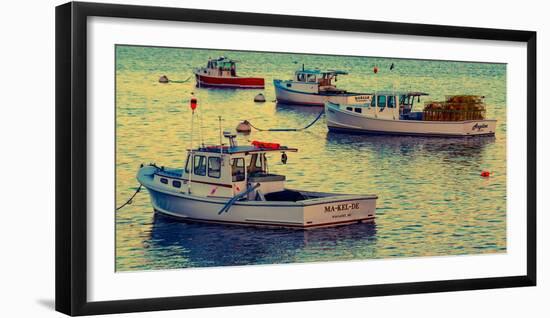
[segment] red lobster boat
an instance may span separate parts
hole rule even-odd
[[[198,87],[238,88],[264,89],[264,78],[244,77],[237,76],[236,69],[236,61],[227,58],[222,56],[216,59],[209,59],[206,67],[198,68],[194,70]]]

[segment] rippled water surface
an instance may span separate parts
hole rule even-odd
[[[137,187],[136,172],[140,164],[152,162],[169,167],[183,167],[190,138],[190,112],[187,102],[190,92],[194,91],[199,99],[199,123],[205,143],[218,143],[218,116],[222,116],[224,130],[233,130],[240,120],[248,119],[256,126],[264,128],[305,126],[315,118],[321,109],[316,108],[276,105],[272,82],[273,78],[288,79],[303,62],[308,67],[348,70],[351,75],[339,77],[337,85],[348,90],[367,92],[384,89],[416,90],[430,93],[429,99],[439,100],[450,94],[467,94],[486,95],[488,118],[498,118],[496,137],[456,139],[355,135],[329,133],[323,119],[304,132],[257,132],[237,137],[242,145],[254,140],[271,141],[299,148],[299,152],[290,154],[287,165],[280,164],[277,156],[271,156],[270,170],[287,176],[288,188],[343,193],[378,194],[376,223],[306,231],[182,223],[154,213],[146,190],[139,194],[132,203],[116,213],[116,271],[236,265],[332,261],[378,258],[472,254],[506,252],[506,64],[493,64],[352,57],[117,46],[116,55],[116,205],[124,203]],[[205,64],[209,56],[216,57],[221,55],[239,60],[238,74],[266,77],[266,90],[232,90],[196,89],[191,68]],[[267,103],[253,103],[253,97],[261,91],[266,95]],[[181,83],[159,84],[158,79],[162,74]],[[479,177],[482,170],[490,170],[491,178]],[[376,75],[371,71],[375,65],[381,69]],[[196,129],[195,141],[202,138]],[[388,70],[392,62],[395,70]]]

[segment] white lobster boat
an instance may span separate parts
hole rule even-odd
[[[236,146],[235,135],[224,133],[230,140],[230,146],[212,146],[189,150],[185,169],[172,169],[153,165],[142,165],[137,174],[138,181],[149,191],[152,204],[155,211],[178,218],[191,221],[243,225],[306,229],[342,225],[363,222],[374,222],[377,195],[347,195],[293,190],[285,188],[285,176],[269,173],[266,153],[282,152],[283,162],[286,162],[287,152],[294,152],[298,150],[271,143],[253,142],[252,146]]]
[[[442,117],[426,117],[426,111],[413,111],[414,100],[428,94],[418,92],[379,92],[373,95],[371,104],[350,104],[327,102],[325,106],[326,122],[329,130],[337,132],[384,134],[422,136],[457,137],[494,135],[496,128],[496,120],[483,119],[485,114],[473,116],[480,119],[464,120],[457,120],[458,113],[452,113],[452,110],[440,112],[437,114],[447,114],[448,118]]]
[[[277,102],[284,104],[288,104],[310,106],[324,106],[324,103],[328,101],[335,103],[349,104],[352,103],[370,103],[372,94],[368,94],[348,92],[346,90],[338,89],[333,83],[337,78],[338,75],[347,75],[348,73],[343,71],[333,70],[322,71],[317,69],[309,70],[303,69],[295,72],[294,80],[285,80],[275,79],[274,84]]]

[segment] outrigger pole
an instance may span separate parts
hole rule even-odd
[[[240,199],[244,197],[250,193],[254,190],[260,187],[260,183],[257,183],[253,186],[249,187],[246,191],[239,194],[230,199],[218,213],[218,215],[220,215],[225,212],[229,212],[229,210],[234,203]]]

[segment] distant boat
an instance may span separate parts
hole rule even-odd
[[[422,136],[456,137],[494,135],[496,127],[496,120],[490,119],[485,119],[485,107],[482,96],[453,96],[444,102],[434,102],[427,104],[423,111],[413,111],[414,100],[420,101],[420,97],[428,94],[420,92],[379,92],[374,94],[370,104],[349,104],[329,102],[325,103],[326,122],[329,130],[337,132],[384,134]]]
[[[236,66],[237,61],[226,58],[222,56],[216,59],[209,59],[207,63],[206,67],[201,67],[194,70],[197,84],[198,87],[229,88],[239,88],[264,89],[264,78],[248,77],[242,77],[237,75]]]
[[[234,134],[223,133],[230,141],[230,146],[211,146],[188,150],[186,169],[173,169],[149,165],[142,166],[137,172],[137,179],[150,193],[151,202],[155,211],[184,220],[201,222],[252,226],[306,229],[335,226],[357,223],[369,223],[375,220],[376,195],[350,195],[294,190],[285,187],[285,176],[268,172],[267,153],[281,153],[286,163],[286,153],[298,151],[275,143],[255,142],[251,145],[237,146]]]
[[[336,103],[370,103],[371,94],[357,93],[349,92],[338,88],[332,83],[337,81],[337,75],[347,75],[348,73],[344,71],[334,70],[327,70],[323,71],[318,69],[308,70],[302,66],[302,69],[295,72],[295,77],[291,80],[285,80],[275,79],[274,83],[277,102],[285,104],[290,104],[312,106],[324,106],[324,103],[328,101]]]

